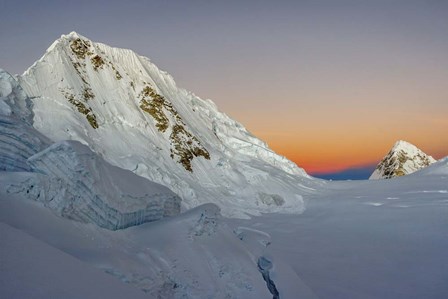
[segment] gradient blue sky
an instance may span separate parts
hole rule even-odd
[[[268,142],[273,149],[289,158],[312,173],[337,172],[349,168],[369,167],[381,159],[398,139],[408,140],[437,158],[448,155],[448,1],[443,0],[300,1],[8,1],[0,0],[0,66],[12,73],[21,73],[43,54],[46,48],[59,36],[74,30],[91,39],[114,46],[128,48],[148,57],[160,67],[173,75],[179,86],[187,88],[203,98],[210,98],[225,112],[238,120],[257,136]]]

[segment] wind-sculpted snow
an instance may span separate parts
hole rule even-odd
[[[28,161],[33,172],[46,175],[40,177],[38,182],[34,179],[30,179],[19,185],[9,187],[10,193],[25,192],[34,199],[42,202],[61,216],[87,223],[94,223],[102,227],[113,230],[120,229],[178,214],[180,210],[180,198],[164,186],[151,182],[128,171],[110,165],[88,149],[88,147],[75,141],[66,141],[54,144],[47,149],[31,157]]]
[[[31,102],[26,95],[15,79],[6,72],[0,69],[0,171],[29,171],[30,167],[26,162],[27,158],[35,154],[50,144],[50,141],[32,127],[32,119]]]
[[[210,100],[203,100],[191,93],[177,87],[172,77],[159,69],[147,58],[138,55],[130,50],[113,48],[103,44],[93,42],[74,32],[59,38],[47,51],[44,56],[18,78],[26,92],[34,97],[34,127],[54,141],[77,140],[87,145],[110,163],[133,172],[168,187],[181,197],[183,208],[188,209],[210,201],[219,205],[226,216],[246,217],[250,214],[279,211],[287,213],[301,213],[305,207],[302,197],[322,183],[314,180],[292,162],[276,154],[263,142],[252,135],[240,124],[219,111]]]

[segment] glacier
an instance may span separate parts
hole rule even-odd
[[[110,165],[91,151],[87,146],[75,141],[64,141],[57,143],[29,158],[28,162],[33,172],[46,174],[52,182],[48,186],[59,188],[57,192],[49,190],[45,193],[54,193],[53,197],[48,195],[45,203],[60,214],[68,218],[88,223],[94,223],[101,227],[112,229],[120,229],[179,214],[181,199],[166,187],[149,181],[126,170]],[[55,180],[60,184],[54,184]]]
[[[49,255],[56,251],[63,253],[67,261],[65,271],[59,270],[59,278],[69,287],[71,298],[115,298],[111,290],[129,287],[150,298],[273,298],[258,264],[267,272],[281,298],[358,299],[362,298],[403,299],[416,298],[441,299],[448,295],[446,281],[448,273],[448,240],[446,236],[448,225],[448,165],[446,159],[417,172],[391,180],[378,180],[331,182],[313,194],[306,196],[307,208],[301,215],[272,213],[246,219],[228,218],[222,216],[218,207],[213,204],[202,205],[179,215],[121,230],[113,231],[59,217],[34,201],[23,200],[23,194],[7,194],[0,189],[0,223],[15,231],[3,234],[8,242],[0,242],[2,265],[10,265],[7,271],[3,270],[0,291],[9,298],[23,298],[29,287],[37,286],[39,276],[51,277],[51,271],[57,266],[50,262],[49,267],[37,264],[42,256],[41,244],[45,244]],[[58,284],[40,283],[37,298],[46,298],[58,290]],[[31,238],[40,244],[28,242],[30,251],[15,250],[14,244]],[[98,291],[95,285],[103,285],[105,277],[100,274],[109,274],[113,286]],[[18,262],[23,260],[31,260],[28,268]],[[128,297],[139,298],[134,292],[128,290]],[[87,284],[83,277],[90,277],[94,283]],[[74,264],[75,260],[85,266],[80,269]],[[85,292],[100,294],[84,297]],[[39,274],[32,277],[26,269]],[[10,242],[12,233],[18,241]],[[69,286],[83,285],[77,290]],[[31,248],[40,248],[36,253]],[[74,277],[72,273],[81,273]]]
[[[152,182],[129,171],[111,165],[84,145],[76,141],[63,141],[51,144],[51,141],[32,127],[32,104],[14,78],[0,69],[0,104],[2,108],[0,118],[0,169],[4,171],[0,180],[4,189],[10,194],[22,194],[29,199],[38,201],[51,209],[59,215],[82,222],[95,224],[101,227],[115,230],[179,214],[181,199],[169,189],[159,184]]]

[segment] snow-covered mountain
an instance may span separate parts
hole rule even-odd
[[[94,42],[73,32],[56,40],[41,58],[22,75],[17,78],[28,95],[33,97],[34,127],[54,141],[75,140],[87,145],[110,163],[167,186],[183,198],[182,207],[186,209],[208,202],[214,202],[221,207],[225,215],[245,217],[246,213],[255,214],[278,211],[296,213],[303,210],[302,195],[310,192],[319,182],[309,177],[303,170],[287,159],[274,153],[265,143],[252,135],[240,124],[219,111],[210,100],[202,100],[190,92],[177,87],[172,77],[159,69],[147,58],[138,55],[130,50],[113,48],[103,44]]]
[[[282,286],[282,292],[297,294],[309,298],[315,298],[312,292],[288,266],[264,255],[270,242],[270,235],[241,227],[234,229],[225,223],[217,205],[205,204],[179,215],[181,198],[166,187],[106,162],[103,158],[78,141],[70,140],[52,142],[33,127],[32,103],[12,76],[0,69],[0,233],[3,239],[0,243],[0,260],[1,268],[0,296],[10,298],[46,298],[51,297],[78,298],[145,298],[144,294],[152,298],[270,298],[277,292],[272,276],[295,282]],[[143,225],[156,220],[158,224],[147,226]]]
[[[379,163],[369,179],[388,179],[409,174],[426,167],[436,161],[433,157],[426,154],[415,146],[405,141],[399,140],[395,144],[386,156]]]
[[[242,227],[234,228],[228,225],[215,204],[205,204],[179,215],[181,199],[166,187],[118,167],[111,165],[85,145],[73,140],[52,142],[33,128],[32,103],[12,76],[0,69],[0,170],[0,233],[3,239],[0,243],[0,262],[1,266],[0,296],[10,298],[46,298],[51,297],[78,298],[142,298],[146,297],[157,298],[272,298],[272,292],[278,292],[272,277],[282,282],[282,294],[290,293],[309,298],[315,298],[312,292],[287,264],[273,260],[268,251],[270,236],[262,232]]]

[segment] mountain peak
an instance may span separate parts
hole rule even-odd
[[[419,149],[416,146],[406,141],[402,140],[398,140],[394,145],[392,148],[392,150],[405,149]]]
[[[208,100],[204,101],[190,92],[177,87],[173,77],[161,70],[148,59],[130,50],[115,48],[90,40],[75,32],[61,36],[31,68],[17,79],[28,94],[33,97],[33,110],[35,114],[35,126],[54,141],[75,140],[87,145],[94,151],[116,166],[130,170],[155,182],[165,185],[182,197],[184,209],[212,200],[222,207],[224,215],[237,215],[243,217],[247,215],[270,211],[300,212],[303,206],[301,195],[310,189],[297,185],[297,178],[306,186],[317,184],[297,165],[272,151],[266,144],[251,134],[240,124],[218,110],[215,104]]]
[[[369,179],[386,179],[406,175],[412,173],[429,165],[437,161],[433,157],[426,154],[414,145],[404,140],[397,141],[389,152],[381,161],[377,166],[375,170],[372,174]]]
[[[68,38],[70,39],[81,38],[85,39],[85,37],[81,35],[74,31],[71,31],[69,34],[65,35],[61,35],[61,38]]]
[[[51,44],[46,51],[46,53],[48,53],[55,49],[57,46],[58,45],[66,41],[70,41],[78,38],[86,40],[87,39],[88,41],[88,39],[74,31],[71,32],[65,35],[64,34],[62,35]]]
[[[80,34],[75,31],[71,31],[70,33],[66,34],[62,34],[59,39],[58,39],[54,42],[68,41],[72,41],[78,39],[79,39],[92,42],[91,41],[90,39]]]

